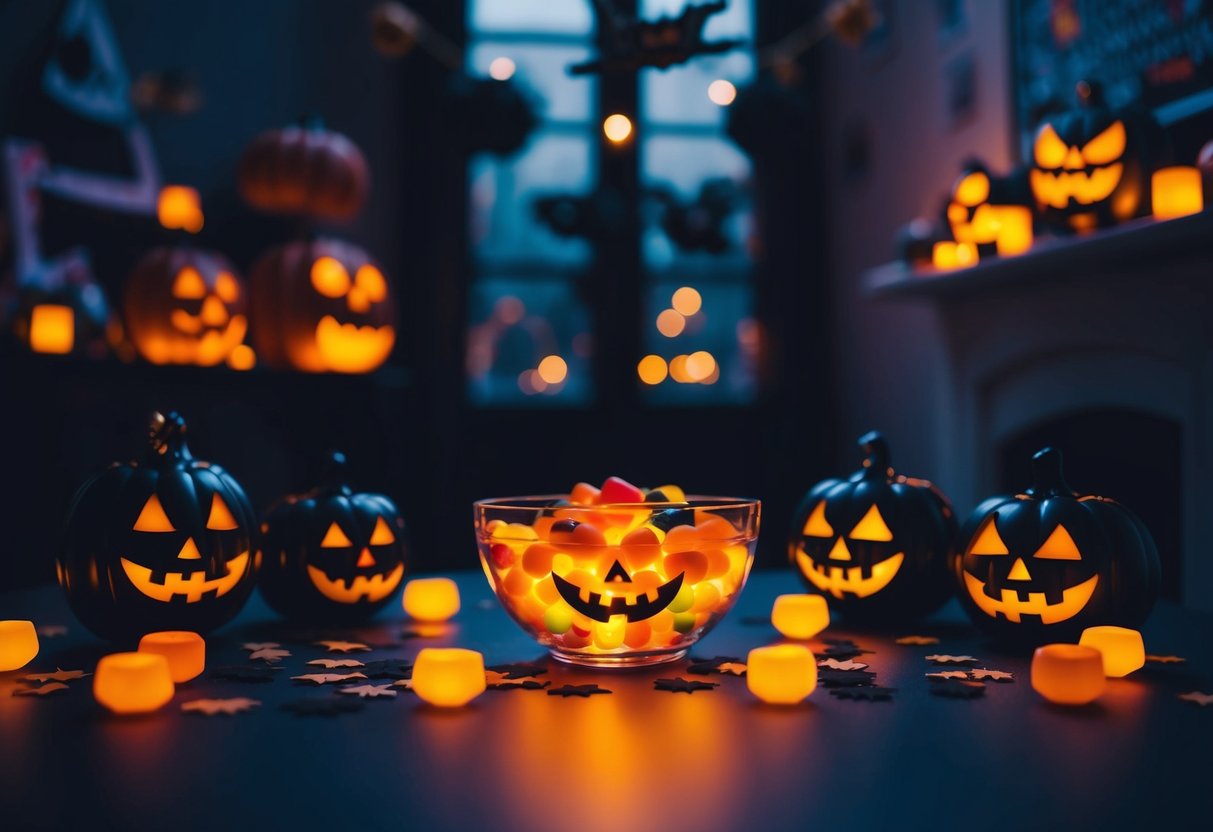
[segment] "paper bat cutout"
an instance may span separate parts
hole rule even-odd
[[[287,657],[291,656],[290,651],[284,649],[272,648],[263,648],[251,652],[249,656],[249,660],[257,660],[264,661],[268,663],[276,663]]]
[[[843,671],[826,668],[818,670],[818,682],[821,686],[829,688],[836,687],[850,687],[874,685],[876,673],[864,670]]]
[[[951,698],[972,699],[984,696],[986,685],[982,682],[954,679],[949,679],[931,683],[929,687],[931,694]]]
[[[259,651],[265,649],[270,649],[279,648],[283,645],[273,642],[258,642],[256,643],[243,643],[242,648],[248,651],[253,652]]]
[[[691,657],[687,672],[696,675],[709,675],[724,672],[720,669],[725,665],[741,664],[739,657],[717,656],[710,659],[698,657]]]
[[[1014,682],[1014,673],[984,668],[978,668],[970,671],[969,675],[971,679],[978,680],[987,680],[1002,683]]]
[[[818,667],[824,667],[836,670],[846,671],[867,669],[868,664],[851,660],[840,661],[833,658],[828,658],[818,662]]]
[[[1213,704],[1213,694],[1193,691],[1177,695],[1179,699],[1204,707]]]
[[[553,696],[560,696],[565,698],[573,696],[587,698],[595,694],[609,694],[614,692],[600,687],[596,684],[574,685],[567,684],[557,688],[549,688],[546,695]]]
[[[363,662],[353,659],[322,659],[309,660],[306,664],[312,666],[319,666],[327,669],[342,668],[361,668],[365,666]]]
[[[400,688],[411,691],[413,688],[413,684],[411,678],[409,679],[404,679],[398,680],[392,683],[391,686],[396,688]]]
[[[931,636],[913,635],[908,635],[896,639],[895,643],[901,645],[933,645],[939,643],[939,639]]]
[[[210,670],[209,675],[214,678],[240,682],[257,683],[267,683],[273,681],[275,672],[283,668],[268,666],[242,665],[218,666]]]
[[[724,662],[717,669],[718,673],[738,676],[747,674],[747,665],[739,662]]]
[[[721,40],[708,42],[703,39],[703,31],[707,18],[724,10],[727,4],[723,1],[687,6],[677,18],[662,17],[652,22],[619,15],[610,0],[593,0],[601,40],[604,46],[599,56],[593,60],[569,67],[569,74],[576,75],[595,73],[633,72],[644,67],[667,68],[672,65],[683,63],[698,55],[722,53],[741,45],[742,40]]]
[[[63,625],[44,625],[36,628],[37,634],[42,638],[52,638],[66,636],[68,632],[68,628]]]
[[[490,690],[543,690],[551,685],[550,681],[539,681],[532,679],[527,679],[512,681],[505,680],[500,674],[493,676],[486,673],[486,687]]]
[[[956,670],[952,671],[931,672],[925,674],[925,677],[933,681],[953,679],[969,679],[969,674],[965,671]]]
[[[236,697],[223,699],[198,699],[181,703],[181,711],[187,713],[195,713],[203,716],[232,715],[248,711],[263,704],[258,700],[244,697]]]
[[[360,671],[365,674],[368,679],[399,679],[411,677],[412,669],[412,663],[402,659],[386,659],[382,660],[367,662],[361,666]]]
[[[24,681],[39,682],[64,682],[79,679],[91,675],[80,670],[63,670],[57,667],[55,672],[51,673],[41,673],[29,674],[21,677]]]
[[[357,712],[365,707],[360,699],[355,699],[336,697],[329,697],[325,698],[310,698],[291,701],[280,705],[281,709],[294,712],[298,716],[335,716],[345,713]]]
[[[894,688],[875,686],[860,686],[830,689],[829,694],[840,699],[874,701],[891,701],[893,694],[898,690]]]
[[[547,668],[539,664],[538,663],[508,663],[489,666],[486,670],[502,674],[503,679],[513,680],[534,677],[548,673]]]
[[[18,688],[13,691],[13,696],[45,696],[50,694],[68,690],[68,685],[58,682],[50,682],[37,687]]]
[[[336,640],[321,640],[314,643],[318,646],[324,647],[331,652],[338,652],[342,653],[357,652],[368,652],[372,649],[365,643]]]
[[[928,661],[937,664],[975,664],[979,662],[979,659],[966,655],[955,656],[946,654],[934,654],[924,657]]]
[[[384,697],[389,698],[393,698],[397,696],[397,691],[392,689],[392,684],[386,684],[374,685],[372,684],[361,684],[363,685],[343,687],[337,690],[338,693],[358,696],[363,699]]]
[[[681,692],[689,694],[703,690],[710,690],[719,687],[719,683],[688,680],[679,677],[677,678],[659,678],[654,681],[654,689],[674,693]]]
[[[863,654],[870,654],[875,652],[869,649],[859,647],[856,643],[848,639],[825,639],[827,647],[817,653],[820,656],[842,660],[854,659]]]
[[[359,672],[354,672],[345,674],[337,673],[315,673],[289,677],[294,681],[318,685],[331,684],[358,679],[367,679],[365,675]]]
[[[1164,664],[1173,664],[1186,662],[1185,658],[1173,655],[1158,655],[1148,654],[1144,657],[1146,662]]]

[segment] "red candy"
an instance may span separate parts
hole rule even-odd
[[[603,482],[599,498],[600,503],[643,503],[645,498],[642,489],[618,477],[610,477]]]
[[[501,569],[509,568],[514,562],[515,558],[515,554],[512,548],[506,544],[496,543],[490,546],[490,556],[496,568]]]
[[[570,493],[569,498],[570,502],[581,505],[593,505],[598,503],[600,495],[600,490],[594,486],[584,482],[579,482],[573,488]]]

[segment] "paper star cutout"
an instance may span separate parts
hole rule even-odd
[[[292,711],[298,716],[333,716],[362,710],[364,706],[360,699],[352,699],[337,697],[330,697],[326,698],[311,698],[297,700],[285,703],[280,706],[282,709]]]
[[[363,662],[353,659],[322,659],[309,660],[306,664],[310,666],[319,666],[327,669],[342,668],[361,668],[365,666]]]
[[[504,679],[513,680],[534,677],[548,673],[546,667],[535,663],[507,663],[489,666],[486,670],[500,673]]]
[[[248,711],[263,704],[258,700],[242,697],[221,699],[198,699],[181,703],[181,712],[196,713],[203,716],[232,715]]]
[[[358,679],[367,679],[365,675],[359,672],[354,672],[345,674],[337,673],[315,673],[289,677],[294,681],[309,683],[317,685],[331,684]]]
[[[35,628],[39,636],[43,638],[52,638],[66,636],[68,632],[68,628],[63,625],[43,625]]]
[[[930,672],[925,674],[927,678],[933,681],[953,679],[969,679],[969,674],[965,671],[957,671],[952,671]]]
[[[50,694],[68,690],[68,685],[58,682],[50,682],[37,687],[18,688],[13,691],[13,696],[45,696]]]
[[[931,645],[938,644],[939,640],[936,636],[908,635],[896,639],[895,643],[901,645]]]
[[[867,669],[868,664],[851,660],[840,661],[834,658],[828,658],[817,663],[819,667],[824,667],[836,670],[846,671]]]
[[[361,667],[360,672],[364,673],[369,679],[394,679],[410,678],[412,671],[412,663],[402,659],[387,659],[368,662]]]
[[[1144,661],[1149,662],[1163,664],[1170,664],[1187,662],[1185,658],[1173,655],[1159,655],[1147,654]]]
[[[273,680],[275,672],[283,668],[268,666],[240,665],[214,667],[209,673],[210,677],[232,681],[255,683],[267,683]]]
[[[566,684],[558,688],[549,688],[546,693],[550,696],[556,696],[567,697],[574,696],[587,698],[595,694],[611,694],[613,691],[599,687],[597,684],[573,685]]]
[[[681,692],[690,694],[696,691],[713,689],[719,687],[719,683],[688,680],[679,677],[677,678],[660,678],[655,680],[654,686],[656,690],[674,693]]]
[[[925,657],[926,660],[937,664],[976,664],[979,660],[974,657],[966,655],[955,656],[946,654],[933,654]]]
[[[875,686],[856,686],[831,689],[828,693],[840,699],[875,701],[891,701],[893,693],[898,689],[894,688]]]
[[[89,675],[91,675],[80,670],[63,670],[57,667],[55,672],[51,673],[41,673],[29,674],[21,677],[24,681],[39,682],[46,682],[50,681],[63,682],[79,679]]]
[[[1190,702],[1203,707],[1208,705],[1213,704],[1213,694],[1194,691],[1177,695],[1179,699]]]
[[[986,685],[982,682],[953,679],[949,679],[931,683],[929,687],[931,694],[952,698],[972,699],[984,696]]]
[[[876,673],[864,670],[843,671],[826,668],[818,670],[818,683],[824,687],[844,687],[865,686],[874,684]]]
[[[977,680],[988,680],[1003,683],[1014,682],[1014,673],[984,668],[978,668],[970,671],[970,678]]]
[[[249,659],[264,661],[268,663],[276,663],[287,657],[291,656],[290,651],[284,649],[272,648],[261,648],[250,653]]]
[[[363,684],[361,685],[338,688],[337,692],[343,694],[356,695],[363,699],[370,698],[378,698],[382,697],[393,698],[397,696],[397,691],[393,690],[391,684],[382,684],[378,685],[370,684]]]
[[[331,652],[349,653],[350,652],[369,652],[371,648],[367,644],[340,640],[322,640],[315,642],[317,646],[322,646]]]
[[[283,645],[273,642],[258,642],[254,643],[246,643],[242,644],[242,648],[250,652],[254,652],[266,649],[280,648]]]

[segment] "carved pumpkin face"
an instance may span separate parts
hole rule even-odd
[[[1138,519],[1122,506],[1106,498],[1077,496],[1061,479],[1060,454],[1048,448],[1034,457],[1037,483],[1023,495],[988,499],[970,518],[960,539],[965,541],[956,561],[962,602],[977,623],[1004,641],[1031,644],[1076,638],[1085,627],[1100,623],[1138,627],[1158,595],[1159,563],[1151,536]]]
[[[810,588],[830,597],[831,606],[854,618],[873,620],[889,617],[924,614],[938,607],[948,595],[947,558],[955,523],[948,500],[928,482],[895,475],[889,466],[887,444],[879,434],[870,433],[859,441],[866,456],[863,469],[847,480],[830,479],[816,485],[802,501],[789,545],[790,558]]]
[[[313,620],[352,621],[366,618],[386,604],[401,584],[405,569],[404,521],[393,502],[383,495],[354,492],[343,483],[344,456],[335,453],[330,459],[325,485],[304,494],[290,496],[278,502],[265,516],[263,531],[261,588],[269,604],[288,617]]]
[[[140,355],[154,364],[192,364],[212,366],[221,362],[243,341],[248,328],[246,290],[230,263],[219,254],[187,248],[160,248],[149,253],[136,267],[126,287],[125,313],[129,335]]]
[[[245,493],[221,467],[193,459],[184,441],[184,421],[174,413],[157,418],[152,427],[152,449],[143,463],[116,464],[89,481],[77,494],[69,517],[66,544],[57,564],[60,579],[74,612],[87,627],[106,638],[119,638],[155,630],[183,629],[205,631],[226,622],[239,611],[252,589],[254,578],[252,538],[256,519]]]

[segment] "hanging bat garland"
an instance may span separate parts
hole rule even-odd
[[[620,15],[610,0],[592,0],[604,46],[598,57],[590,61],[569,66],[569,74],[574,75],[605,73],[634,72],[646,67],[665,69],[673,65],[683,63],[699,55],[724,53],[743,44],[741,40],[704,41],[703,30],[708,18],[725,10],[727,3],[723,1],[687,6],[677,18],[663,17],[652,22]]]

